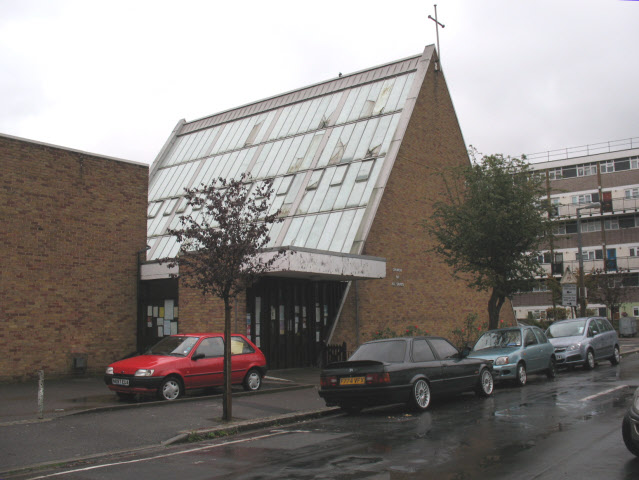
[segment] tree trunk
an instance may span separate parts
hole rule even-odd
[[[502,307],[505,302],[505,296],[499,294],[493,289],[488,305],[489,321],[488,330],[499,328],[499,317],[500,311]]]
[[[223,373],[224,382],[223,393],[223,415],[222,419],[229,422],[232,418],[232,394],[231,371],[231,307],[229,298],[225,296],[224,300],[225,312],[224,335],[224,350]]]

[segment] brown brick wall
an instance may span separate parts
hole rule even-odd
[[[224,304],[222,299],[212,295],[203,296],[200,290],[186,287],[180,283],[180,333],[224,332]],[[231,332],[236,333],[246,334],[246,296],[242,292],[232,304]]]
[[[148,167],[0,135],[0,216],[2,220],[0,230],[1,267],[0,274],[0,324],[0,342],[6,350],[0,361],[0,381],[33,378],[41,368],[50,376],[72,374],[72,353],[86,354],[89,372],[100,372],[109,363],[136,348],[136,287],[137,269],[136,252],[146,246],[146,219]]]
[[[444,186],[441,178],[437,173],[439,169],[469,161],[466,148],[443,76],[435,72],[431,65],[424,82],[365,247],[363,254],[384,257],[387,261],[387,277],[382,280],[357,281],[360,342],[370,340],[374,331],[388,327],[397,332],[414,325],[426,330],[431,334],[449,336],[452,329],[460,325],[469,313],[477,313],[481,322],[488,322],[487,306],[488,294],[469,289],[463,281],[453,279],[450,269],[436,256],[427,250],[434,245],[422,226],[432,212],[432,204],[443,196]],[[353,284],[331,343],[346,341],[350,351],[357,343],[355,324],[355,289]],[[507,302],[502,309],[501,316],[506,325],[515,321],[511,305]]]

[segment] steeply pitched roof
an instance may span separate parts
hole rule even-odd
[[[153,165],[149,187],[148,240],[150,247],[147,260],[176,256],[180,247],[167,233],[167,229],[177,227],[180,215],[189,212],[182,194],[184,189],[210,183],[219,177],[236,178],[248,172],[255,181],[272,178],[275,191],[272,208],[281,208],[285,220],[272,228],[270,234],[272,247],[286,246],[340,253],[359,254],[382,193],[427,68],[433,55],[434,47],[428,46],[423,54],[340,77],[190,122],[180,121]]]

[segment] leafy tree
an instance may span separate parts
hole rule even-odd
[[[595,269],[585,276],[585,284],[587,288],[589,303],[603,303],[609,310],[612,318],[615,313],[619,311],[621,304],[628,300],[631,291],[625,285],[631,277],[629,270],[621,269],[613,272],[600,269]]]
[[[199,188],[185,189],[185,196],[189,213],[180,217],[179,227],[168,231],[181,243],[180,253],[175,259],[162,259],[171,266],[179,265],[182,285],[200,290],[203,295],[212,294],[222,299],[224,303],[224,379],[223,420],[232,419],[231,378],[231,318],[232,300],[266,272],[283,252],[278,252],[265,261],[257,255],[267,246],[270,239],[268,233],[272,224],[278,222],[278,212],[268,213],[273,192],[272,181],[255,182],[251,187],[250,179],[243,174],[239,179],[228,180],[220,178],[209,185],[202,184]]]
[[[498,328],[500,311],[507,298],[517,291],[529,289],[535,277],[542,273],[538,257],[541,245],[548,239],[552,232],[547,202],[541,201],[545,192],[543,179],[532,171],[525,160],[497,155],[484,156],[477,162],[478,151],[471,147],[470,154],[472,163],[461,167],[452,167],[440,172],[447,187],[444,197],[434,203],[434,212],[425,229],[436,239],[436,245],[433,249],[451,267],[456,277],[465,279],[470,287],[478,290],[491,292],[488,303],[489,329]]]

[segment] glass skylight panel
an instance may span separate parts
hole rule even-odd
[[[386,104],[387,105],[385,111],[388,112],[392,112],[396,110],[401,109],[404,105],[399,103],[400,98],[402,94],[404,88],[408,83],[410,87],[412,78],[412,74],[408,74],[397,77],[394,84],[393,89],[390,95]]]
[[[379,158],[374,161],[374,165],[370,175],[366,184],[366,187],[363,194],[359,204],[361,206],[367,205],[372,193],[372,191],[376,184],[378,177],[383,165],[383,158]]]
[[[299,230],[292,244],[292,245],[300,247],[304,247],[307,239],[310,233],[312,227],[314,223],[316,216],[311,215],[305,217]]]
[[[300,104],[300,107],[295,119],[292,124],[288,135],[294,135],[301,132],[300,128],[303,121],[306,116],[311,105],[313,101],[307,101]]]
[[[292,220],[282,243],[282,246],[289,246],[293,245],[293,242],[296,237],[303,222],[304,217],[296,217],[292,219]]]
[[[324,170],[315,170],[312,174],[307,185],[306,189],[309,190],[313,190],[318,188],[319,184],[324,172]]]
[[[147,217],[150,218],[154,218],[158,213],[161,207],[164,202],[163,200],[159,200],[161,201],[157,201],[149,203]]]
[[[335,150],[340,140],[340,136],[344,128],[345,127],[337,127],[333,129],[328,131],[330,136],[326,144],[318,162],[317,166],[320,167],[326,166],[329,162],[330,158],[335,154]]]
[[[274,184],[274,188],[277,196],[284,196],[288,193],[294,177],[294,175],[286,175],[288,176],[278,178]]]
[[[368,180],[371,171],[374,163],[373,159],[369,161],[365,161],[361,163],[359,171],[356,178],[356,182],[360,182]]]
[[[336,168],[330,184],[331,186],[340,185],[343,183],[345,175],[348,169],[348,165],[341,165]]]
[[[338,118],[335,124],[342,124],[346,122],[358,96],[360,89],[358,88],[354,88],[348,91],[348,96],[342,108]]]
[[[299,169],[304,170],[310,168],[314,157],[323,138],[324,132],[321,132],[314,135],[307,135],[307,137],[311,139],[310,144],[304,155],[302,163]]]
[[[230,150],[229,146],[231,142],[236,134],[240,126],[241,121],[236,121],[229,124],[228,131],[224,137],[223,141],[219,143],[219,147],[217,151],[221,153]]]
[[[366,183],[363,181],[356,181],[349,197],[346,206],[347,208],[360,206],[360,202],[362,198],[363,193],[366,187]]]
[[[329,214],[323,214],[315,216],[315,220],[304,246],[311,249],[315,249],[321,238],[325,226],[329,218]]]
[[[301,108],[301,104],[297,104],[293,105],[285,119],[281,129],[278,133],[276,138],[283,138],[288,136],[294,122]]]
[[[321,120],[330,100],[329,96],[324,96],[313,100],[305,118],[300,126],[300,132],[306,132],[319,129]]]
[[[356,237],[357,232],[359,229],[365,211],[364,207],[356,210],[355,217],[351,225],[341,250],[344,253],[356,253],[352,251],[353,243]]]
[[[354,154],[354,159],[361,159],[366,158],[372,156],[369,151],[369,147],[371,146],[372,139],[376,130],[379,118],[374,118],[365,122],[365,128]]]
[[[373,85],[365,85],[359,88],[359,92],[356,100],[351,111],[348,116],[347,121],[354,121],[360,118],[364,106]]]
[[[273,143],[268,143],[263,146],[254,165],[253,166],[251,172],[249,172],[253,178],[259,178],[259,174],[265,161],[271,150],[275,142]]]
[[[278,153],[286,141],[277,141],[272,144],[272,148],[269,150],[267,155],[264,160],[259,171],[255,170],[255,178],[264,178],[268,176],[269,171],[273,166]]]
[[[401,114],[402,113],[397,113],[393,115],[392,114],[392,118],[384,139],[384,140],[380,149],[380,155],[384,155],[387,153],[394,136]]]
[[[321,250],[329,250],[332,241],[336,231],[339,225],[342,214],[341,210],[340,212],[335,212],[328,214],[328,219],[325,226],[321,237],[318,243],[315,248]]]
[[[345,240],[351,227],[351,225],[355,216],[355,210],[348,210],[343,212],[343,214],[340,219],[339,224],[334,234],[329,250],[336,252],[342,252],[343,245]],[[350,245],[348,249],[350,249]]]
[[[388,100],[393,89],[395,78],[391,78],[384,81],[381,88],[380,94],[379,94],[373,109],[373,115],[379,115],[385,111],[386,104]]]
[[[229,134],[232,129],[232,124],[228,123],[221,125],[220,124],[221,132],[216,140],[214,145],[212,146],[210,154],[214,155],[223,152],[223,150],[221,147],[225,142]]]
[[[320,208],[329,189],[331,180],[335,169],[327,169],[322,177],[312,201],[309,206],[308,213],[317,213],[320,209]]]
[[[291,204],[294,202],[297,195],[301,187],[302,182],[303,182],[306,175],[305,173],[297,173],[294,177],[291,187],[289,189],[285,199],[285,204]]]
[[[352,190],[354,186],[356,177],[359,169],[359,167],[356,163],[355,165],[351,164],[345,176],[344,180],[342,184],[336,200],[332,208],[336,210],[345,208],[349,197]]]
[[[266,246],[267,248],[276,246],[276,244],[279,234],[282,229],[284,222],[279,222],[271,224],[269,232],[268,231],[269,240]]]
[[[253,154],[255,153],[256,147],[248,149],[244,149],[238,152],[236,157],[233,161],[231,170],[229,171],[228,178],[231,179],[238,179],[242,173],[246,172],[247,169]]]
[[[281,142],[283,145],[278,154],[278,155],[270,169],[267,176],[274,176],[280,174],[291,173],[299,169],[302,159],[297,157],[303,154],[301,145],[305,149],[304,142],[308,146],[309,139],[304,136],[298,136],[296,137],[289,138]]]
[[[320,207],[319,208],[320,211],[329,211],[333,210],[333,206],[341,189],[341,184],[337,184],[335,185],[331,185],[328,190],[324,197]]]
[[[348,142],[343,156],[340,162],[343,163],[349,162],[355,159],[355,152],[357,147],[366,127],[366,122],[362,121],[355,124],[354,130]]]

